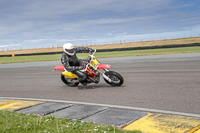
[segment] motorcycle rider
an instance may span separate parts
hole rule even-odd
[[[83,69],[85,64],[84,64],[86,60],[79,60],[76,55],[76,51],[78,54],[78,52],[83,53],[94,52],[95,50],[96,49],[86,47],[82,47],[74,48],[74,45],[71,43],[66,43],[63,45],[63,49],[64,53],[63,51],[61,58],[61,63],[65,66],[66,70],[71,72],[77,75],[79,80],[82,85],[87,85],[86,79],[87,81],[87,76],[86,72],[80,72],[82,71],[79,71]]]

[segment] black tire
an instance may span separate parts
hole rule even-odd
[[[124,79],[123,78],[119,73],[113,71],[109,71],[104,74],[109,77],[113,82],[110,82],[104,78],[105,82],[112,86],[120,86],[124,83]]]
[[[72,82],[68,82],[67,79],[70,79],[62,74],[61,75],[61,79],[63,82],[64,83],[69,86],[71,87],[75,87],[78,86],[79,82],[74,83]],[[73,80],[73,79],[72,78],[72,80]],[[76,80],[77,80],[77,79],[76,78]]]

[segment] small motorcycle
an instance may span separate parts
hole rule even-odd
[[[118,73],[113,71],[111,71],[108,69],[112,66],[108,64],[102,64],[98,61],[94,55],[96,53],[96,49],[93,53],[94,54],[89,53],[89,56],[86,63],[85,68],[79,71],[86,72],[87,74],[87,84],[92,83],[99,83],[100,79],[100,75],[102,75],[106,83],[112,86],[120,86],[123,84],[124,80],[122,76]],[[55,70],[59,70],[62,71],[61,78],[62,82],[71,87],[75,87],[79,85],[79,83],[78,76],[71,72],[67,71],[63,65],[61,66],[56,66],[53,71]],[[104,72],[99,71],[101,70],[104,70]]]

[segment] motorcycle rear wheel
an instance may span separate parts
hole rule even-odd
[[[109,71],[104,74],[109,77],[112,81],[113,82],[110,82],[104,78],[105,82],[112,86],[120,86],[124,83],[124,79],[123,78],[119,73],[113,71]]]
[[[75,87],[79,85],[79,82],[73,82],[73,80],[78,80],[76,79],[71,79],[72,82],[67,81],[71,78],[69,78],[67,77],[62,74],[61,75],[61,79],[63,82],[64,83],[69,86],[71,87]]]

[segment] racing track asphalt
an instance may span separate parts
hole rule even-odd
[[[52,72],[55,65],[60,65],[60,61],[54,61],[30,63],[0,64],[0,97],[10,97],[31,98],[48,99],[72,101],[105,104],[117,105],[135,107],[154,109],[172,111],[196,114],[200,114],[200,53],[196,53],[192,54],[184,54],[164,55],[146,56],[124,57],[98,59],[103,63],[111,63],[111,70],[117,71],[124,77],[125,81],[121,87],[112,87],[106,84],[102,78],[99,84],[90,84],[84,88],[81,84],[77,87],[69,87],[62,83],[60,79],[60,72],[58,71]]]

